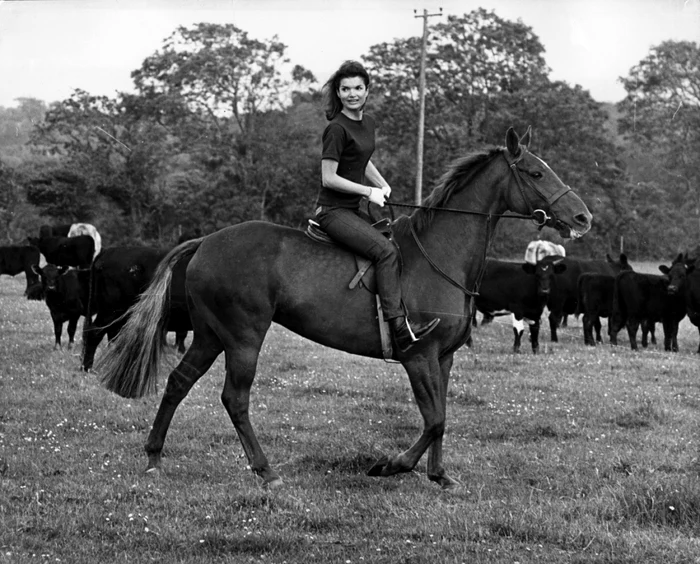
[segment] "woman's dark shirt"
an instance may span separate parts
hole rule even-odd
[[[375,123],[372,117],[365,114],[361,120],[352,120],[341,112],[330,122],[324,131],[322,138],[323,142],[322,159],[330,159],[338,162],[337,174],[343,178],[361,184],[366,184],[365,175],[366,167],[375,149]],[[317,202],[318,205],[337,207],[358,208],[362,195],[342,192],[321,186]]]

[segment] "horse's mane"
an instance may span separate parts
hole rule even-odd
[[[407,233],[410,227],[409,222],[413,223],[414,228],[418,233],[424,230],[431,224],[436,208],[445,207],[450,198],[469,184],[470,180],[492,159],[503,152],[503,147],[496,147],[489,150],[469,154],[451,163],[446,172],[442,175],[429,195],[424,198],[421,207],[415,210],[409,215],[403,216],[397,219],[393,228],[397,233]]]

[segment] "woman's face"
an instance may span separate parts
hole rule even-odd
[[[359,112],[364,106],[368,96],[368,90],[362,77],[358,76],[356,77],[350,77],[341,79],[337,93],[345,110],[353,112]]]

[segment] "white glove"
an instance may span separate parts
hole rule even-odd
[[[390,186],[387,185],[382,187],[381,188],[386,199],[390,198],[391,194],[391,190],[392,191]]]
[[[370,188],[371,191],[369,195],[367,196],[370,202],[383,207],[385,203],[385,195],[382,189],[378,188]]]

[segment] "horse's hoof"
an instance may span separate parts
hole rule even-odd
[[[383,473],[389,463],[389,459],[387,456],[383,456],[381,459],[377,460],[371,468],[367,472],[367,476],[378,476],[387,475]]]
[[[284,483],[281,478],[277,477],[268,481],[263,484],[263,488],[271,490],[281,489],[284,485]]]
[[[455,490],[463,485],[459,482],[449,477],[444,477],[440,484],[442,489],[448,491]]]
[[[162,473],[162,469],[160,466],[150,465],[149,465],[145,471],[144,473],[146,474],[155,475],[159,475]]]

